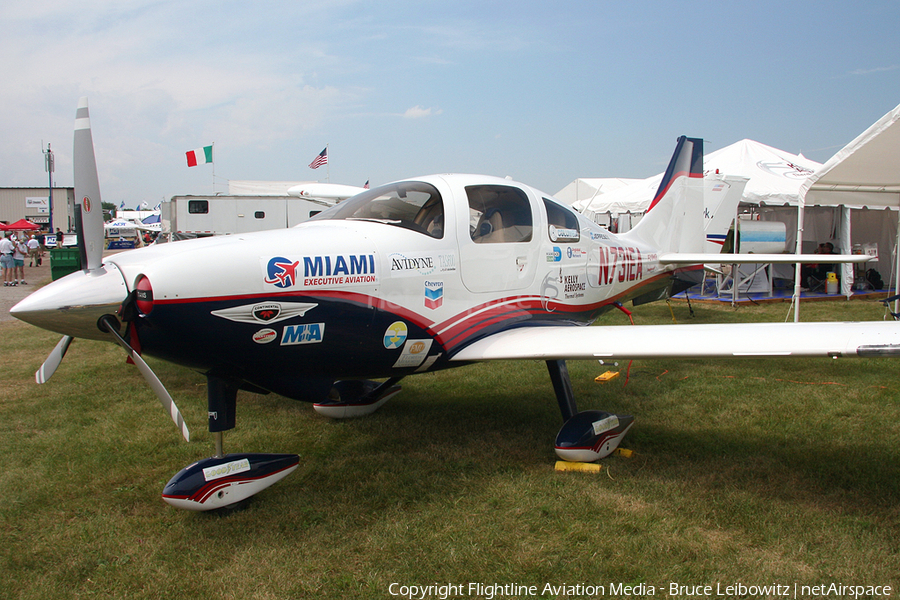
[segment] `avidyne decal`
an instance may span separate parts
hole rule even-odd
[[[395,254],[390,257],[391,264],[390,268],[392,272],[399,271],[415,270],[424,275],[432,274],[435,269],[434,258],[429,256],[419,257],[407,257],[399,254]]]
[[[387,268],[393,276],[432,276],[436,274],[452,272],[456,271],[456,256],[452,254],[443,254],[431,252],[402,253],[398,252],[389,254]]]

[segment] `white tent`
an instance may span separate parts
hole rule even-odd
[[[137,236],[136,224],[132,221],[121,219],[117,219],[104,224],[105,237],[110,238],[129,237],[129,238]]]
[[[883,232],[887,224],[896,224],[897,212],[884,213],[883,209],[900,209],[900,105],[898,105],[828,160],[825,165],[803,183],[800,191],[801,199],[798,217],[798,240],[804,236],[806,206],[815,205],[843,206],[846,230],[856,226],[846,208],[866,208],[875,213],[872,221],[881,225]],[[879,244],[879,266],[884,263],[894,244]],[[900,288],[900,264],[894,263],[891,269],[895,282],[895,290]],[[900,240],[900,224],[897,224],[895,241]],[[900,262],[900,252],[895,251],[896,261]],[[799,289],[795,288],[795,297],[799,295]],[[881,213],[872,210],[882,209]],[[891,218],[885,218],[889,213]]]
[[[703,166],[707,174],[716,172],[749,178],[741,201],[745,209],[751,207],[761,220],[785,222],[787,231],[786,248],[795,249],[801,186],[811,177],[823,171],[824,167],[821,163],[751,140],[746,139],[706,155]],[[840,201],[821,193],[817,189],[806,203],[803,251],[812,254],[818,243],[831,242],[850,254],[853,242],[877,244],[880,249],[892,246],[897,222],[897,213],[889,215],[864,209],[872,206],[884,208],[883,201],[868,203],[870,199],[858,193],[853,196],[852,211],[842,209]],[[649,205],[663,175],[658,175],[597,197],[589,203],[584,199],[573,206],[599,222],[596,216],[610,212],[614,217],[619,206],[625,206],[631,214],[643,212]],[[869,264],[885,277],[892,272],[890,253],[879,251],[879,262]],[[844,293],[849,295],[853,280],[853,270],[848,268],[842,279]],[[790,278],[790,269],[778,267],[777,271]]]
[[[752,140],[745,139],[704,156],[704,170],[708,176],[715,173],[749,178],[741,200],[745,210],[749,204],[761,208],[753,210],[761,220],[785,222],[787,234],[786,247],[793,250],[795,237],[800,184],[823,165],[805,158]],[[618,212],[643,213],[649,205],[663,177],[662,173],[601,196],[588,203],[585,199],[573,206],[598,223],[605,224],[610,220],[600,216],[610,213],[613,220]],[[822,242],[836,240],[833,209],[811,211],[808,225],[816,231],[816,239]],[[791,271],[788,266],[778,267],[783,276],[789,278]]]
[[[575,180],[554,195],[555,198],[567,204],[571,205],[578,201],[587,200],[594,198],[629,185],[638,181],[640,179],[616,178],[580,178]]]
[[[799,155],[792,154],[748,139],[745,139],[704,156],[704,170],[707,174],[714,173],[744,177],[749,179],[741,202],[759,205],[781,206],[786,205],[797,206],[800,198],[799,191],[801,184],[823,165]],[[633,212],[646,210],[661,181],[663,173],[638,181],[627,186],[600,195],[587,206],[586,211],[597,213],[614,212],[620,204]],[[585,210],[586,201],[584,196],[572,205],[578,210]]]
[[[592,220],[603,225],[608,225],[620,215],[627,214],[641,214],[646,211],[662,179],[663,173],[653,177],[640,180],[632,180],[627,184],[601,194],[584,196],[572,203],[573,208]],[[584,179],[575,181],[589,181]]]
[[[900,106],[897,106],[838,152],[813,176],[804,183],[802,191],[805,205],[844,205],[854,207],[883,208],[898,208],[900,201]]]

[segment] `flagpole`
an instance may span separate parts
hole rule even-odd
[[[326,165],[327,169],[326,174],[326,183],[330,183],[330,160],[326,161]],[[329,144],[326,144],[326,156],[328,156],[328,152]]]
[[[214,148],[215,144],[213,141],[212,146],[212,188],[213,196],[217,195],[216,194],[215,185],[216,185],[215,176],[215,152]]]

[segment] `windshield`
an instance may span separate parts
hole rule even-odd
[[[363,192],[315,216],[311,220],[369,220],[409,229],[439,239],[443,237],[444,227],[444,209],[441,195],[435,187],[423,182],[411,182],[407,181],[389,184]]]

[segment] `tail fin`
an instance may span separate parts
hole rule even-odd
[[[699,138],[689,138],[682,136],[678,138],[676,148],[658,189],[649,207],[648,212],[653,209],[669,190],[672,184],[678,177],[685,176],[692,178],[703,178],[703,140]]]
[[[676,148],[656,194],[644,216],[632,230],[622,236],[637,239],[665,253],[676,252],[698,253],[703,251],[705,238],[703,218],[704,203],[703,158],[703,139],[682,137],[678,138]]]

